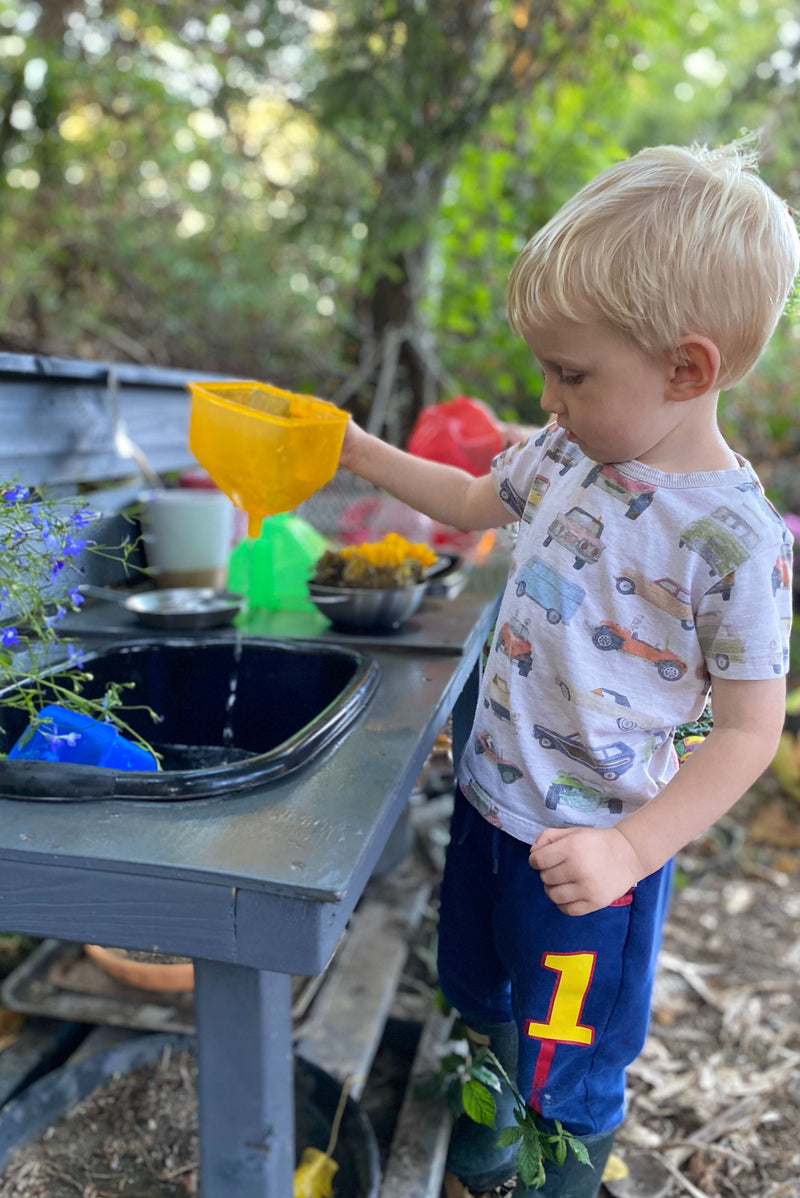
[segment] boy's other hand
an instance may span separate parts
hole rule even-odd
[[[646,874],[633,847],[622,832],[616,828],[600,829],[574,827],[543,830],[532,847],[529,856],[530,866],[539,871],[547,896],[567,915],[583,915],[604,908],[622,896]]]

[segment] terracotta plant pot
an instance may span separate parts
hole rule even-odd
[[[125,984],[141,989],[153,991],[185,991],[194,989],[194,974],[192,961],[187,958],[164,958],[158,953],[138,953],[131,955],[125,949],[104,947],[94,944],[84,944],[84,951],[90,959],[112,977]]]

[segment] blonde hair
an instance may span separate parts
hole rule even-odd
[[[511,327],[517,334],[554,318],[605,323],[654,356],[675,349],[683,337],[696,332],[713,340],[721,353],[720,387],[731,386],[753,366],[772,334],[800,266],[800,237],[788,207],[756,174],[758,155],[751,136],[719,148],[663,146],[644,150],[600,173],[571,199],[526,243],[510,274],[507,311]]]

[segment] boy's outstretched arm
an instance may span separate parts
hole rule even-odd
[[[572,828],[543,830],[532,847],[529,862],[540,873],[547,895],[567,914],[580,915],[604,908],[642,879],[663,866],[673,855],[727,812],[771,763],[783,725],[785,709],[785,679],[736,681],[714,678],[712,685],[713,729],[704,742],[689,757],[662,791],[644,806],[608,829]]]
[[[347,425],[340,464],[358,476],[388,491],[396,498],[436,520],[463,530],[481,530],[509,523],[513,518],[497,495],[490,474],[476,478],[457,468],[410,455],[365,432],[350,420]]]

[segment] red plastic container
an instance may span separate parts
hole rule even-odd
[[[421,412],[412,430],[407,446],[408,451],[416,456],[457,466],[476,476],[488,473],[493,457],[502,450],[504,442],[502,426],[489,407],[479,400],[465,396],[457,396],[451,400],[425,409]]]

